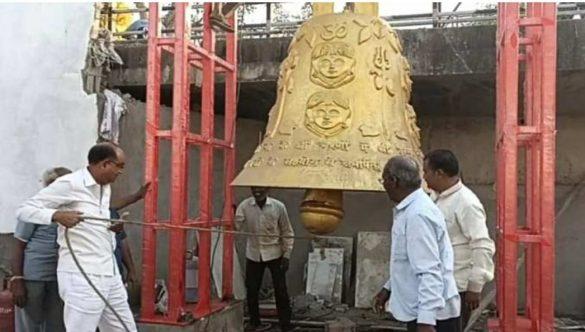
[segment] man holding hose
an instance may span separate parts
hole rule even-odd
[[[136,326],[127,299],[127,294],[121,279],[114,254],[115,244],[115,233],[109,229],[110,224],[83,218],[87,217],[110,218],[110,200],[111,190],[110,186],[123,171],[125,164],[125,156],[123,150],[110,143],[99,143],[92,147],[88,154],[88,166],[58,179],[21,205],[17,212],[18,221],[47,225],[55,222],[60,225],[58,233],[59,255],[57,274],[60,295],[64,302],[64,321],[67,331],[86,332],[94,332],[98,326],[101,331],[136,331]],[[91,286],[78,268],[70,251],[65,237],[67,228],[71,248],[88,277],[112,307],[115,313],[110,310]]]

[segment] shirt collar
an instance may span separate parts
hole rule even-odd
[[[449,188],[445,190],[437,195],[437,198],[441,198],[446,197],[460,190],[463,186],[462,182],[460,179],[458,182]]]
[[[418,195],[422,194],[425,195],[421,187],[410,194],[406,197],[400,202],[396,205],[395,209],[397,210],[401,210],[405,208],[416,199]]]
[[[272,205],[272,200],[271,198],[267,196],[267,197],[266,201],[265,206]],[[252,199],[250,203],[250,204],[254,206],[257,205],[256,201],[252,196]]]
[[[89,171],[87,167],[85,169],[84,167],[82,172],[83,178],[83,182],[86,187],[97,185],[97,183],[92,175]]]

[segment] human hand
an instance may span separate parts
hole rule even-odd
[[[21,278],[19,279],[13,279],[10,283],[10,290],[12,294],[13,300],[13,301],[17,307],[23,308],[25,306],[26,302],[26,289],[24,284],[24,280]]]
[[[130,284],[133,284],[137,282],[136,271],[134,270],[129,270],[127,274],[126,282]]]
[[[151,184],[151,182],[147,182],[139,188],[139,190],[135,193],[137,200],[144,199],[144,198]]]
[[[468,307],[472,310],[474,310],[479,307],[479,305],[481,297],[481,293],[477,292],[473,292],[467,291],[465,295],[465,302]]]
[[[114,222],[109,228],[109,230],[114,232],[117,233],[121,233],[124,229],[124,222]],[[126,211],[121,214],[119,218],[121,220],[126,220],[129,215],[129,212]]]
[[[75,226],[80,222],[83,220],[83,216],[82,212],[76,211],[57,211],[53,214],[52,219],[52,221],[58,223],[67,228],[70,228]]]
[[[121,233],[124,229],[124,223],[122,222],[118,222],[113,224],[109,227],[110,232],[111,231],[117,233]]]
[[[289,268],[289,259],[285,257],[282,257],[281,260],[281,267],[283,271],[283,272],[287,272]]]
[[[390,296],[390,291],[384,288],[382,288],[374,298],[373,301],[373,311],[377,314],[382,314],[385,310],[385,304],[388,300]]]

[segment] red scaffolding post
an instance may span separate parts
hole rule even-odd
[[[497,192],[497,320],[489,322],[491,330],[504,331],[554,331],[554,255],[555,139],[556,29],[556,3],[528,3],[523,12],[519,3],[500,3],[498,7],[497,52],[496,158],[497,162],[496,188]],[[525,148],[525,225],[519,223],[518,200],[518,165],[520,152],[519,148]],[[525,264],[526,293],[524,314],[519,314],[518,291],[519,287],[518,264]],[[519,113],[519,76],[524,73],[523,90],[524,94],[523,113]],[[525,256],[521,251],[522,247],[527,251]]]
[[[226,19],[235,31],[225,33],[226,47],[226,59],[221,58],[215,51],[216,37],[211,25],[212,3],[204,3],[202,47],[195,44],[190,37],[190,19],[186,15],[188,3],[174,3],[174,37],[164,37],[160,36],[159,7],[158,3],[150,3],[149,8],[149,17],[145,170],[145,180],[152,183],[151,189],[145,198],[144,220],[151,225],[144,228],[143,239],[143,261],[141,321],[168,324],[180,324],[189,313],[198,319],[224,307],[232,297],[233,237],[227,235],[223,237],[222,295],[218,301],[211,301],[211,231],[198,231],[198,301],[194,309],[185,304],[185,274],[186,226],[194,226],[207,229],[220,226],[226,229],[233,229],[233,192],[230,185],[235,173],[235,123],[236,117],[237,55],[236,22],[233,14]],[[155,313],[155,288],[157,243],[157,234],[163,231],[168,232],[169,246],[167,287],[169,300],[167,312],[162,316]],[[173,60],[173,107],[172,126],[170,130],[160,130],[161,51],[171,52]],[[159,144],[161,139],[169,140],[171,144],[170,205],[170,220],[160,220],[157,207],[159,192]],[[214,219],[212,200],[214,184],[213,171],[213,153],[216,148],[224,152],[224,176],[222,185],[224,192],[224,208],[220,219]],[[193,67],[202,72],[201,93],[201,132],[197,134],[190,131],[190,72]],[[214,93],[215,77],[218,72],[225,75],[225,108],[224,139],[215,138],[214,121]],[[199,194],[199,216],[194,220],[189,220],[188,207],[188,176],[199,176],[199,184]],[[199,147],[199,174],[189,174],[188,146]]]

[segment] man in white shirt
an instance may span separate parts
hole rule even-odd
[[[110,230],[110,224],[83,218],[88,216],[103,218],[110,218],[110,186],[123,171],[125,164],[125,153],[118,147],[110,143],[101,143],[92,147],[88,154],[88,166],[58,179],[21,205],[17,212],[18,221],[46,225],[55,222],[59,224],[58,236],[59,254],[57,273],[59,293],[64,302],[64,323],[68,331],[85,332],[95,332],[97,326],[102,332],[115,331],[125,331],[124,325],[131,331],[136,331],[136,326],[127,301],[127,293],[121,280],[114,255],[115,243],[115,233]],[[93,283],[123,320],[123,325],[106,306],[78,269],[68,248],[65,238],[67,228],[71,246],[80,264]]]
[[[275,292],[275,297],[281,330],[286,331],[290,330],[291,309],[286,284],[286,273],[288,269],[290,256],[294,245],[294,234],[285,205],[281,202],[267,195],[267,188],[251,187],[252,197],[241,202],[236,211],[235,218],[237,229],[244,227],[246,231],[266,236],[248,237],[247,241],[246,256],[247,260],[246,269],[246,282],[248,309],[250,317],[250,325],[253,330],[260,329],[261,324],[259,313],[258,293],[261,285],[265,268],[270,269]]]
[[[396,156],[389,160],[383,170],[381,182],[391,200],[395,202],[391,244],[390,271],[389,279],[374,299],[374,310],[378,312],[383,311],[385,302],[389,299],[389,310],[397,320],[407,323],[407,332],[461,332],[460,311],[460,300],[453,274],[453,252],[443,215],[421,188],[420,168],[414,160],[405,156]]]
[[[455,260],[454,265],[454,272],[458,290],[462,299],[462,319],[463,327],[467,324],[471,311],[478,307],[483,286],[494,278],[494,266],[493,257],[495,250],[495,245],[489,235],[486,223],[486,216],[483,205],[475,194],[462,183],[459,174],[459,165],[456,156],[450,150],[436,150],[427,154],[424,159],[424,178],[428,186],[432,190],[431,197],[445,216],[449,234],[453,247]]]

